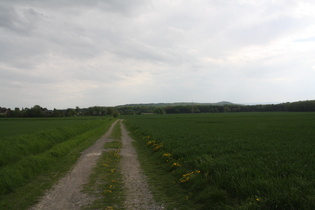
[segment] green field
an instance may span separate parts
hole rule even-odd
[[[155,158],[157,164],[161,164],[161,168],[169,172],[174,178],[174,185],[179,185],[186,194],[186,199],[195,203],[195,209],[207,209],[211,208],[218,209],[315,209],[315,113],[271,113],[192,114],[182,115],[159,115],[125,116],[126,125],[138,142],[142,142]]]
[[[100,136],[104,134],[114,120],[109,117],[76,117],[72,118],[59,118],[17,119],[0,119],[0,209],[22,209],[27,208],[35,202],[37,198],[66,172],[77,159],[80,155],[80,152],[94,143]]]
[[[72,117],[70,118],[0,118],[0,139],[2,139],[11,136],[30,134],[41,132],[58,128],[60,128],[72,126],[79,125],[92,119],[96,119],[98,118],[84,117]]]

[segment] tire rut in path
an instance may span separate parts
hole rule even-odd
[[[118,120],[113,123],[107,132],[93,145],[81,153],[81,156],[75,165],[73,169],[44,195],[38,204],[34,205],[30,210],[55,210],[59,209],[66,210],[75,210],[87,205],[91,203],[94,199],[90,196],[82,192],[83,188],[83,185],[87,183],[90,175],[98,159],[104,150],[103,145],[107,142],[112,141],[108,138],[111,133],[113,128],[116,124]]]
[[[121,139],[122,143],[121,156],[122,156],[121,163],[121,170],[123,175],[125,191],[126,195],[126,199],[124,203],[126,209],[134,209],[141,210],[139,209],[148,210],[153,210],[164,209],[163,205],[159,205],[154,201],[153,196],[149,189],[148,185],[146,181],[146,178],[141,169],[137,154],[132,144],[132,140],[128,134],[128,133],[122,122],[120,120],[121,126],[122,135]]]

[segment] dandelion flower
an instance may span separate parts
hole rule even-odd
[[[172,155],[169,153],[165,153],[161,156],[166,157],[170,157]]]
[[[174,162],[172,166],[175,167],[180,167],[181,165],[177,162],[175,162],[175,164]]]

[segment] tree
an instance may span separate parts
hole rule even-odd
[[[38,105],[36,105],[30,109],[29,112],[29,116],[32,117],[42,117],[43,115],[42,107]]]
[[[81,115],[80,109],[77,105],[75,110],[76,114],[77,115]]]
[[[71,117],[71,116],[75,116],[76,113],[74,109],[68,108],[66,111],[66,116]]]
[[[53,113],[53,117],[60,117],[61,116],[61,112],[55,108],[54,107]]]
[[[17,117],[21,117],[21,113],[22,114],[19,108],[17,106],[14,111],[14,116]]]
[[[164,109],[160,108],[156,108],[154,111],[155,114],[165,114],[165,113]]]

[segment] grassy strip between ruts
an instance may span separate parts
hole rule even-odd
[[[178,180],[171,174],[169,170],[166,170],[164,165],[159,161],[157,161],[158,158],[155,153],[151,150],[140,140],[138,140],[140,136],[136,134],[131,132],[129,135],[135,140],[133,143],[137,152],[138,158],[140,162],[142,169],[147,177],[151,192],[152,192],[155,200],[159,203],[163,203],[164,206],[166,206],[166,209],[183,209],[181,210],[195,209],[193,204],[189,198],[189,193],[181,188],[178,184]],[[126,124],[126,127],[131,130],[128,124]]]
[[[122,145],[121,141],[121,131],[119,121],[114,128],[110,137],[113,141],[107,143],[103,146],[106,150],[101,156],[98,161],[96,166],[93,170],[93,172],[90,177],[90,181],[85,187],[85,192],[95,197],[97,199],[89,206],[85,209],[104,209],[108,210],[117,209],[123,209],[124,193],[123,188],[122,175],[120,171],[120,159],[121,161],[120,149]]]
[[[49,150],[45,152],[35,155],[23,159],[18,167],[12,166],[12,170],[17,168],[21,174],[27,173],[26,177],[22,177],[25,181],[19,187],[18,185],[8,193],[5,194],[0,197],[0,209],[27,209],[32,205],[43,195],[44,191],[48,189],[58,180],[65,175],[80,156],[80,152],[92,145],[109,127],[113,120],[106,118],[107,120],[99,123],[99,125],[66,141],[56,145]],[[12,171],[14,180],[19,177],[14,176],[15,172]],[[29,170],[36,170],[33,172]]]

